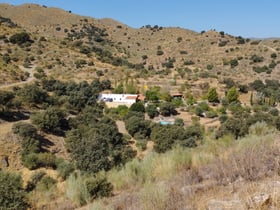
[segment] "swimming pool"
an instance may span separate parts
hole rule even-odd
[[[158,122],[162,125],[169,125],[173,124],[173,122],[163,121]]]

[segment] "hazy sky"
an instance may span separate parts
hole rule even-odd
[[[203,30],[208,30],[213,29],[237,36],[250,37],[257,37],[261,38],[268,37],[280,37],[280,0],[31,0],[27,1],[23,0],[0,0],[1,3],[7,3],[15,5],[26,3],[32,3],[61,8],[72,11],[72,13],[99,18],[107,17],[112,18],[130,26],[136,28],[146,25],[172,26],[190,29],[199,32]]]

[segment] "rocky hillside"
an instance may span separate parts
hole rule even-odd
[[[279,40],[252,40],[241,37],[234,37],[222,31],[203,31],[199,33],[181,28],[167,28],[155,25],[155,26],[146,25],[139,29],[135,29],[111,19],[97,19],[77,15],[60,9],[37,5],[29,4],[18,6],[13,6],[5,4],[0,4],[0,16],[7,18],[18,26],[1,23],[3,47],[1,49],[1,55],[9,54],[12,58],[17,55],[19,59],[11,59],[6,68],[14,67],[10,76],[22,70],[21,65],[28,56],[32,64],[43,68],[49,73],[65,79],[72,78],[73,72],[76,79],[87,79],[99,76],[121,78],[128,74],[134,75],[138,78],[147,77],[165,77],[186,79],[187,78],[218,78],[218,80],[229,77],[242,83],[247,83],[259,78],[264,79],[279,78],[278,56],[280,48]],[[21,49],[8,42],[9,37],[19,31],[26,31],[34,42],[26,49],[27,55],[21,56]],[[18,76],[13,79],[27,79],[23,76]],[[95,75],[98,70],[102,72]]]

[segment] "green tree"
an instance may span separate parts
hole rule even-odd
[[[167,91],[163,91],[160,95],[160,99],[166,101],[167,102],[171,102],[172,98],[169,92]]]
[[[3,112],[8,109],[8,108],[12,106],[12,100],[13,100],[15,96],[13,92],[7,91],[5,91],[1,90],[0,93],[0,107],[2,108],[2,112]]]
[[[37,130],[32,124],[23,122],[17,122],[19,123],[15,123],[12,128],[13,132],[23,138],[36,138],[37,134]]]
[[[168,102],[165,102],[161,104],[160,107],[160,114],[164,116],[176,115],[177,113],[176,108],[172,103]]]
[[[133,103],[129,109],[131,111],[139,112],[143,112],[144,113],[145,112],[145,108],[143,102],[139,102],[141,101],[134,103]]]
[[[255,80],[254,82],[250,84],[250,87],[257,91],[260,91],[264,89],[265,85],[262,80]]]
[[[20,176],[10,173],[0,171],[0,199],[0,209],[23,210],[24,210],[28,209],[29,205],[27,201],[26,195],[23,189],[22,184],[22,180]]]
[[[90,172],[95,173],[101,170],[107,170],[111,168],[111,161],[109,158],[110,153],[109,150],[109,146],[106,137],[99,134],[96,129],[91,129],[84,134],[83,134],[78,130],[74,130],[69,133],[66,140],[67,146],[71,153],[72,158],[74,159],[77,167],[82,170]]]
[[[231,87],[228,91],[226,95],[226,97],[229,103],[236,102],[238,101],[239,94],[238,90],[234,87]]]
[[[101,117],[96,123],[85,125],[87,124],[80,124],[78,127],[67,132],[66,143],[66,147],[71,154],[72,159],[74,160],[77,167],[78,168],[84,171],[95,173],[101,170],[108,170],[113,167],[124,163],[136,154],[131,151],[131,147],[127,147],[127,142],[124,141],[122,134],[119,133],[116,125],[114,121],[107,117]]]
[[[133,136],[135,136],[136,133],[144,138],[148,137],[149,136],[151,131],[150,129],[150,125],[149,121],[145,120],[136,116],[132,116],[126,120],[125,121],[126,128],[129,134]]]
[[[151,88],[152,89],[146,91],[145,95],[148,101],[158,101],[160,96],[160,87],[155,87]]]
[[[23,88],[19,90],[19,96],[23,99],[21,100],[31,105],[35,105],[40,104],[44,102],[47,102],[48,98],[48,96],[47,92],[43,90],[36,85],[34,84],[35,85],[31,84],[33,85],[27,85],[23,87]]]
[[[20,45],[25,43],[27,42],[31,43],[32,41],[28,33],[24,32],[19,32],[21,33],[17,33],[11,36],[9,40],[11,43]]]
[[[31,116],[32,123],[33,123],[39,127],[42,130],[47,132],[56,133],[58,134],[62,132],[62,130],[67,128],[67,121],[65,118],[65,113],[62,111],[56,108],[51,107],[42,112],[36,113],[32,115]]]
[[[85,185],[88,192],[92,200],[93,199],[94,199],[102,197],[108,197],[112,194],[113,186],[110,182],[107,181],[107,178],[99,173],[97,176],[89,178],[85,180]]]
[[[150,118],[153,118],[159,115],[159,113],[157,109],[157,106],[153,104],[149,104],[146,108],[146,112]]]
[[[213,87],[211,88],[210,88],[207,94],[207,98],[209,102],[219,103],[217,102],[219,102],[219,98],[218,94],[216,90],[217,89]]]

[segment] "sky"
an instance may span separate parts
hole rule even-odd
[[[217,31],[223,31],[228,34],[250,38],[261,38],[280,37],[280,0],[140,0],[51,0],[0,0],[0,3],[6,3],[14,5],[19,5],[25,3],[32,3],[54,7],[61,8],[76,14],[98,18],[111,18],[123,23],[131,27],[136,28],[146,25],[156,25],[166,27],[179,27],[189,29],[197,32],[206,31],[213,29]]]

